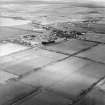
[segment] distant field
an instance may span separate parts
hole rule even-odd
[[[12,17],[26,19],[31,20],[35,20],[39,22],[46,22],[51,23],[49,22],[65,21],[78,21],[82,20],[86,17],[88,16],[95,17],[105,17],[105,9],[100,7],[95,6],[97,7],[92,8],[92,5],[88,7],[84,4],[85,5],[80,4],[82,5],[73,5],[69,3],[68,4],[66,3],[62,4],[64,3],[51,4],[53,3],[43,3],[45,4],[41,3],[37,4],[34,2],[28,4],[28,3],[24,5],[24,3],[20,4],[18,3],[4,4],[0,5],[0,11],[1,15],[0,16]]]
[[[87,17],[98,18],[98,23],[100,23],[99,25],[95,24],[96,25],[90,25],[89,31],[90,30],[93,30],[95,32],[104,33],[105,21],[105,7],[97,6],[91,4],[85,5],[87,4],[81,4],[61,3],[40,3],[42,2],[38,3],[34,2],[30,3],[26,2],[28,3],[4,3],[0,4],[0,17],[4,18],[4,19],[9,17],[14,19],[19,20],[19,19],[24,21],[25,20],[33,21],[38,22],[44,24],[48,24],[52,23],[68,21],[73,22],[78,22],[83,21],[87,19]],[[20,25],[20,27],[17,27],[17,29],[5,27],[0,27],[0,40],[5,39],[11,37],[15,37],[21,34],[25,34],[28,33],[28,30],[22,24],[22,30]],[[86,27],[88,26],[86,24],[85,30],[88,30]],[[0,20],[0,24],[2,23]],[[102,22],[102,26],[101,24]],[[23,29],[25,28],[25,30]]]

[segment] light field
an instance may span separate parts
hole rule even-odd
[[[10,43],[6,43],[4,44],[0,44],[0,57],[4,56],[17,52],[27,49],[28,47],[23,46],[21,45]]]

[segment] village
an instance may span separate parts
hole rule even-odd
[[[68,40],[73,39],[82,40],[86,40],[86,32],[83,31],[83,29],[79,31],[77,31],[74,29],[72,29],[72,23],[66,22],[61,23],[48,25],[43,25],[35,23],[32,23],[33,30],[34,32],[34,28],[36,28],[37,26],[38,30],[39,35],[32,34],[34,35],[29,34],[23,35],[18,38],[12,39],[12,38],[7,41],[23,44],[26,45],[34,46],[43,44],[41,45],[45,45],[57,42],[57,41]],[[36,29],[35,31],[37,31]]]

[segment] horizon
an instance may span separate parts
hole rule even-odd
[[[3,4],[7,4],[5,3],[9,4],[14,3],[20,3],[18,4],[23,3],[33,3],[31,2],[40,3],[70,3],[76,5],[74,4],[78,4],[85,5],[83,4],[88,5],[92,5],[96,6],[94,5],[99,6],[104,6],[105,8],[105,0],[0,0],[0,4],[2,5]]]
[[[0,0],[0,2],[31,2],[32,1],[32,2],[36,1],[39,2],[37,1],[42,2],[40,1],[45,2],[85,2],[83,3],[88,2],[95,2],[93,3],[98,2],[99,4],[99,2],[103,3],[104,2],[105,4],[105,0],[4,0]]]

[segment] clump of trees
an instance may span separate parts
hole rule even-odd
[[[59,24],[61,23],[57,24],[57,26],[56,27],[46,26],[46,29],[44,26],[44,28],[46,31],[44,35],[47,36],[48,41],[52,41],[53,40],[54,41],[58,38],[65,38],[66,40],[69,39],[73,38],[76,39],[83,39],[81,38],[86,39],[85,33],[86,34],[85,32],[80,32],[73,29],[72,28],[71,23],[67,24],[69,23],[63,23]]]
[[[81,39],[82,37],[80,36],[85,36],[86,33],[82,33],[74,30],[72,31],[66,31],[58,30],[54,30],[51,32],[57,36],[57,37],[64,38],[67,40],[68,39],[74,38],[75,39]]]

